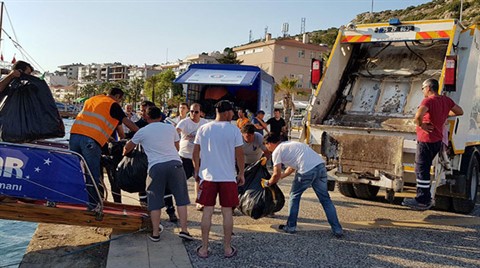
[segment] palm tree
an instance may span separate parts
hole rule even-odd
[[[281,80],[280,84],[275,84],[275,93],[283,93],[283,101],[284,119],[286,123],[287,133],[290,134],[291,126],[291,116],[295,110],[295,106],[293,102],[293,95],[298,93],[297,87],[296,87],[298,80],[294,78],[290,79],[288,77],[284,76]]]
[[[146,91],[152,90],[151,91],[151,100],[154,104],[155,102],[155,92],[158,86],[159,81],[160,83],[160,78],[158,75],[154,75],[146,79],[146,83],[144,85]]]
[[[136,107],[137,102],[142,89],[144,88],[144,84],[145,82],[143,79],[139,78],[135,78],[134,80],[130,81],[130,88],[132,93],[132,97],[133,107]]]

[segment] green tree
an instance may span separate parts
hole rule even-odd
[[[168,106],[168,100],[172,98],[170,98],[170,93],[172,93],[171,95],[173,96],[178,95],[182,95],[183,97],[183,88],[179,85],[173,83],[173,81],[176,77],[175,73],[171,69],[167,69],[158,74],[158,79],[157,83],[158,87],[158,91],[161,102],[160,104],[163,105],[167,104]]]
[[[283,103],[284,119],[286,123],[287,131],[290,135],[291,125],[291,116],[295,110],[295,106],[293,102],[293,96],[300,93],[297,87],[298,79],[293,78],[291,79],[285,76],[281,80],[280,84],[275,83],[275,93],[283,93]]]
[[[223,57],[218,59],[217,61],[222,64],[239,64],[243,63],[243,60],[238,60],[236,54],[233,50],[232,48],[226,47],[223,52]]]
[[[129,87],[132,95],[131,94],[132,98],[131,101],[134,108],[136,107],[137,103],[137,101],[139,101],[141,90],[144,88],[145,80],[140,78],[134,78],[134,79],[130,81],[130,83]]]
[[[80,94],[78,94],[82,97],[91,97],[97,95],[98,95],[99,91],[98,92],[98,87],[94,84],[86,84],[80,88]]]
[[[174,108],[178,107],[180,103],[185,102],[185,96],[181,95],[174,95],[172,98],[168,99],[167,104],[168,108]]]

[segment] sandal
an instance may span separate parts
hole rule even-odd
[[[205,254],[201,254],[200,251],[200,250],[202,247],[202,245],[201,245],[197,247],[196,250],[196,255],[200,258],[208,258],[209,256],[209,251],[207,248],[207,252]]]
[[[230,258],[234,257],[237,253],[237,249],[233,246],[231,246],[231,250],[232,250],[230,254],[225,254],[224,257],[226,258]]]

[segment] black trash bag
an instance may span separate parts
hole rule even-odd
[[[249,166],[245,171],[245,184],[239,188],[239,200],[240,198],[239,210],[245,215],[249,216],[254,219],[258,219],[266,216],[281,210],[285,203],[285,198],[283,193],[280,188],[276,184],[269,187],[263,188],[261,183],[262,179],[270,179],[271,176],[264,164],[263,166],[261,159],[255,163]]]
[[[65,128],[61,117],[59,113],[51,92],[46,82],[36,77],[27,74],[23,74],[18,78],[13,80],[10,84],[4,91],[0,93],[0,141],[20,143],[49,138],[64,137],[65,133]]]
[[[117,166],[115,178],[114,177],[115,182],[120,189],[126,191],[130,193],[141,192],[145,191],[146,187],[146,183],[148,164],[147,156],[141,147],[142,146],[137,145],[135,149],[123,158]]]

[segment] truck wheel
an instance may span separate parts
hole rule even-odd
[[[452,208],[452,199],[451,197],[443,196],[437,196],[439,195],[435,196],[435,205],[434,207],[439,210],[448,211],[450,211]]]
[[[365,184],[353,184],[353,188],[356,196],[361,199],[374,199],[379,191],[380,187],[376,186],[369,185]]]
[[[353,187],[353,184],[349,183],[347,183],[337,182],[339,192],[343,195],[349,197],[356,197]]]
[[[393,204],[393,203],[395,200],[395,191],[392,189],[386,189],[385,198],[387,201],[388,202]]]
[[[470,213],[474,208],[476,203],[479,184],[480,172],[480,166],[478,156],[475,154],[473,154],[469,162],[466,179],[466,191],[468,199],[457,198],[453,198],[453,207],[455,212],[466,214]]]

